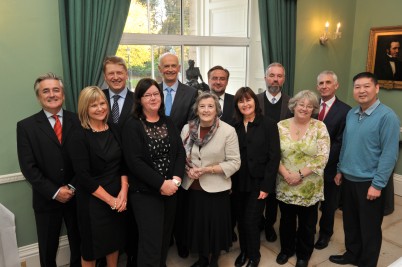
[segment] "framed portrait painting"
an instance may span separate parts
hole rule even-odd
[[[370,34],[366,70],[373,73],[377,76],[381,88],[390,89],[402,89],[402,52],[401,48],[402,42],[402,26],[391,26],[387,27],[376,27],[370,29]]]

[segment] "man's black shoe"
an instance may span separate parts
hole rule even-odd
[[[298,259],[296,263],[295,267],[308,267],[308,261],[306,260]]]
[[[241,267],[246,263],[247,259],[246,253],[245,252],[241,252],[237,258],[236,257],[235,263],[235,267]]]
[[[343,265],[349,264],[354,265],[358,265],[355,262],[347,258],[343,255],[333,255],[329,257],[329,259],[330,261],[336,264]]]
[[[320,250],[326,248],[328,245],[330,238],[329,238],[325,236],[319,236],[319,237],[317,241],[314,246],[316,249]]]
[[[256,259],[254,260],[250,259],[247,264],[246,267],[258,267],[260,260],[261,259]]]
[[[278,264],[282,265],[288,262],[288,259],[292,256],[281,252],[282,253],[279,253],[276,259],[276,261]]]
[[[265,236],[267,241],[270,242],[275,242],[277,239],[277,235],[273,227],[272,226],[269,226],[265,227]]]

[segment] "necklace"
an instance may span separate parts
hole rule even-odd
[[[107,130],[108,128],[108,126],[105,122],[103,125],[103,129],[97,130],[93,128],[91,124],[89,124],[91,128],[92,132],[103,132]]]

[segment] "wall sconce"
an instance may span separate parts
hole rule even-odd
[[[324,33],[320,36],[319,41],[321,45],[325,45],[329,39],[334,39],[341,38],[340,26],[341,26],[340,22],[338,22],[336,30],[336,32],[332,34],[329,31],[329,24],[328,20],[325,24],[325,28]]]

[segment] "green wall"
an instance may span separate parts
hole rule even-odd
[[[36,99],[33,88],[33,83],[37,76],[50,70],[62,76],[58,7],[58,0],[37,0],[33,1],[21,0],[0,0],[0,75],[2,96],[0,100],[0,120],[1,124],[0,131],[0,175],[19,172],[16,150],[16,122],[39,111],[40,107]],[[36,231],[31,203],[31,190],[26,181],[0,185],[0,202],[16,215],[17,237],[19,247],[36,242]]]

